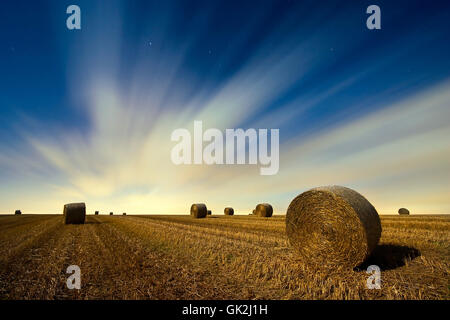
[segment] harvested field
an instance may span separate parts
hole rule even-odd
[[[379,245],[366,263],[354,271],[331,270],[324,271],[310,270],[298,257],[288,243],[284,216],[275,216],[270,219],[244,216],[217,216],[194,220],[191,216],[127,216],[126,220],[113,217],[88,215],[84,225],[64,225],[61,215],[0,216],[0,299],[293,299],[450,299],[450,216],[381,216],[383,232]],[[381,267],[382,290],[368,290],[365,285],[369,275],[364,272],[370,263]],[[69,290],[66,286],[66,270],[69,265],[78,265],[81,270],[81,290]]]

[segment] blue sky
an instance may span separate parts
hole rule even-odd
[[[450,3],[446,1],[190,1],[7,1],[0,3],[0,212],[8,213],[20,207],[25,212],[47,213],[59,212],[65,202],[87,201],[88,209],[142,213],[184,213],[193,202],[206,202],[216,213],[229,204],[246,215],[257,202],[272,202],[277,213],[284,213],[293,196],[310,188],[325,184],[342,184],[359,190],[383,213],[395,213],[399,207],[409,207],[413,213],[449,213],[450,144],[449,140],[450,90]],[[280,128],[280,172],[276,176],[260,177],[257,168],[250,166],[174,166],[170,160],[170,132],[181,127],[191,128],[194,120],[202,120],[207,128]],[[375,3],[381,8],[382,30],[367,30],[365,8]],[[66,29],[66,7],[72,4],[81,6],[82,30]]]

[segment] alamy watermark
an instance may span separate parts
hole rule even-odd
[[[369,289],[381,289],[381,271],[378,265],[370,265],[367,269],[367,274],[370,274],[366,282],[368,290]]]
[[[279,169],[279,129],[270,129],[270,146],[269,143],[269,129],[255,129],[251,128],[244,131],[243,129],[225,129],[225,136],[223,132],[215,128],[209,128],[203,132],[203,121],[194,121],[194,129],[193,136],[186,128],[180,128],[173,131],[171,135],[171,141],[178,142],[173,148],[171,154],[171,160],[175,165],[205,164],[209,165],[238,164],[260,165],[260,175],[274,175],[278,173]],[[208,143],[204,148],[204,142]]]
[[[80,290],[81,288],[81,271],[79,266],[75,265],[71,265],[67,268],[66,273],[71,275],[67,278],[66,285],[67,283],[67,288],[71,290],[75,289]]]
[[[367,18],[366,23],[366,25],[369,30],[375,30],[373,29],[380,30],[381,28],[381,10],[379,6],[375,5],[371,5],[366,9],[366,13],[371,15]]]
[[[77,5],[71,5],[67,7],[66,12],[66,13],[71,15],[66,19],[66,27],[70,30],[80,30],[81,28],[81,10],[79,6]]]
[[[69,14],[66,21],[66,25],[69,30],[81,30],[81,8],[77,5],[69,5],[66,10],[66,14]],[[377,5],[369,5],[366,10],[366,14],[370,14],[366,21],[366,25],[369,30],[381,30],[381,8]],[[150,41],[150,45],[152,44]]]

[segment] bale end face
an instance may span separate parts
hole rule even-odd
[[[254,214],[260,217],[271,217],[273,214],[273,208],[270,204],[266,203],[262,203],[264,204],[258,204],[255,209]]]
[[[234,209],[230,207],[226,207],[224,210],[224,214],[230,216],[234,215]]]
[[[317,268],[324,267],[336,267],[353,268],[363,263],[375,248],[381,236],[381,224],[377,211],[362,195],[351,189],[338,186],[316,188],[305,192],[296,197],[289,205],[286,217],[286,230],[290,243],[305,262]]]
[[[85,203],[70,203],[72,204],[68,204],[64,205],[63,215],[65,224],[84,224],[85,220],[86,212],[86,207]]]
[[[190,211],[190,215],[194,217],[195,218],[205,218],[207,215],[207,208],[205,204],[193,204],[191,207]]]
[[[408,209],[404,208],[400,208],[398,211],[399,214],[402,215],[409,215],[410,213],[410,211]]]

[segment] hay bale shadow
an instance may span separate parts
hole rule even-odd
[[[398,268],[404,266],[407,260],[412,260],[421,255],[420,251],[415,248],[406,246],[389,244],[384,244],[377,246],[369,258],[359,266],[355,268],[355,271],[366,271],[368,266],[372,265],[376,265],[380,267],[381,271],[390,270]]]

